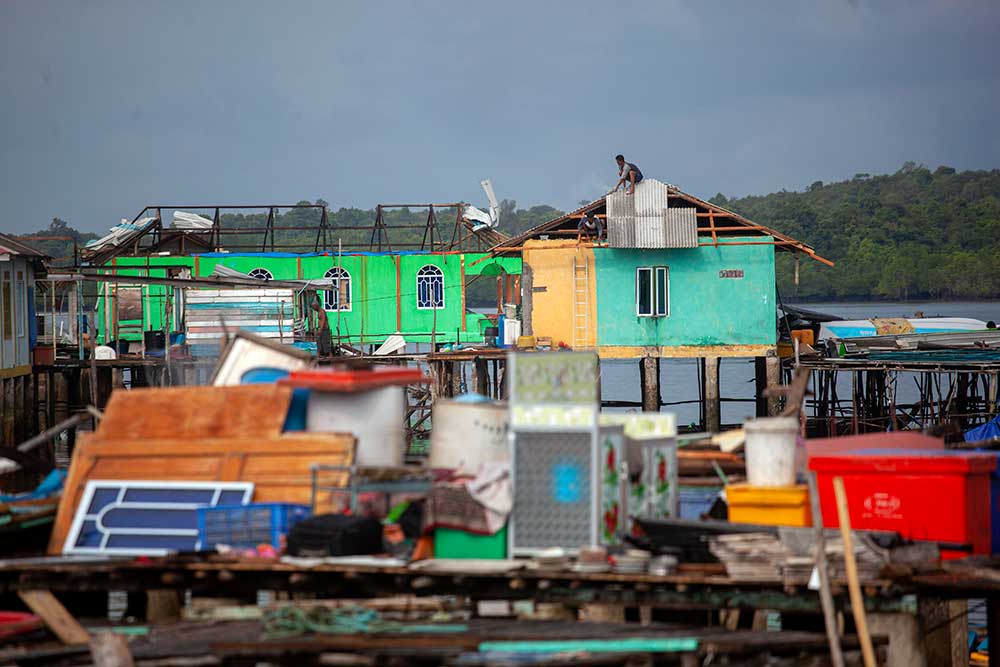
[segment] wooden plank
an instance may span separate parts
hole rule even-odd
[[[134,667],[134,661],[125,637],[110,631],[104,631],[96,634],[90,641],[90,651],[94,667]]]
[[[842,477],[834,477],[833,481],[838,518],[844,549],[844,556],[851,607],[862,651],[865,667],[875,667],[876,663],[874,652],[865,613],[864,602],[860,585],[855,558],[846,493]]]
[[[254,502],[289,502],[309,504],[311,492],[311,468],[312,464],[349,465],[354,461],[355,437],[350,434],[328,433],[297,433],[274,437],[209,438],[160,438],[105,441],[96,434],[81,434],[71,463],[48,548],[50,554],[60,553],[87,480],[224,481],[246,481],[255,483]],[[325,493],[317,500],[329,503],[331,494]]]
[[[114,393],[107,405],[105,416],[96,433],[103,440],[176,438],[206,438],[278,436],[281,432],[291,399],[292,388],[274,385],[247,385],[230,387],[180,387],[145,389]]]
[[[829,571],[826,558],[826,551],[825,534],[815,472],[810,471],[807,477],[810,507],[814,530],[815,565],[820,583],[820,595],[824,618],[824,623],[829,645],[831,660],[833,667],[844,667],[844,659],[838,635],[835,606],[832,595],[829,579]]]
[[[18,595],[31,611],[43,619],[51,631],[65,644],[89,644],[91,637],[82,626],[48,590],[26,590],[19,591]]]

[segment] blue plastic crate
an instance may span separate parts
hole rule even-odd
[[[679,502],[679,518],[687,520],[700,520],[702,515],[710,510],[722,487],[692,487],[682,486],[678,488]]]
[[[203,550],[213,550],[216,545],[223,544],[238,548],[253,548],[267,542],[276,548],[280,546],[281,536],[286,535],[295,523],[311,516],[311,508],[306,505],[283,503],[256,503],[247,505],[231,505],[197,508],[197,519],[199,538],[199,548]]]

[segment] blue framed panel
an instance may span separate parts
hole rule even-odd
[[[200,548],[196,508],[224,505],[246,505],[252,500],[254,484],[249,482],[173,482],[130,480],[89,480],[86,485],[63,548],[63,554],[84,555],[143,555],[156,556],[178,551],[194,551]]]

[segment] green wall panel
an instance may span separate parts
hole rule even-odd
[[[736,245],[704,246],[692,249],[628,249],[594,248],[597,273],[598,344],[603,346],[706,345],[775,344],[776,334],[774,245]],[[642,266],[669,266],[669,315],[665,317],[637,317],[636,312],[636,268]],[[720,271],[743,270],[742,278],[720,277]],[[761,242],[760,237],[746,240]]]

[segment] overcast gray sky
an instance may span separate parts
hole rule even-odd
[[[526,206],[544,203],[566,208],[604,193],[617,177],[612,157],[621,151],[650,175],[702,196],[757,194],[849,177],[856,172],[893,172],[906,160],[971,169],[1000,167],[1000,4],[994,0],[797,0],[786,2],[621,1],[583,2],[329,2],[76,1],[0,0],[0,230],[20,232],[42,228],[56,215],[89,232],[100,230],[152,203],[285,203],[322,197],[336,206],[371,207],[380,202],[464,200],[481,205],[480,178],[491,177],[498,195]]]

